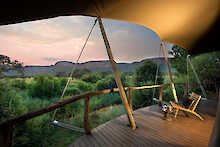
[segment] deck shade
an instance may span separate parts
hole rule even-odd
[[[217,50],[220,50],[220,45],[218,40],[218,36],[220,33],[220,0],[76,0],[68,1],[38,0],[37,1],[23,0],[16,1],[10,0],[2,0],[0,7],[0,25],[4,25],[23,22],[62,16],[76,15],[93,16],[99,16],[102,18],[106,18],[130,22],[144,26],[152,30],[160,36],[161,40],[178,45],[190,51],[190,53],[195,54]],[[219,142],[220,134],[219,124],[216,124],[215,129],[217,133],[215,133],[213,142]],[[220,119],[220,114],[218,113],[216,118],[218,123]],[[211,143],[211,146],[217,146]]]
[[[220,46],[218,43],[217,36],[220,32],[219,26],[220,24],[220,0],[84,0],[62,1],[42,0],[34,1],[22,0],[18,1],[6,0],[0,4],[0,25],[3,25],[48,18],[59,16],[79,15],[90,16],[100,16],[100,17],[130,22],[141,25],[151,29],[158,34],[160,38],[164,41],[178,45],[194,53],[206,52],[216,50],[220,50]]]

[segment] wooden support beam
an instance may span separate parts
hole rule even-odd
[[[109,59],[112,66],[113,72],[114,70],[116,82],[119,89],[120,94],[122,98],[122,100],[124,104],[125,109],[127,112],[129,119],[131,123],[132,129],[134,130],[136,129],[136,125],[133,117],[132,112],[129,106],[127,99],[122,83],[117,69],[116,64],[113,57],[109,42],[108,41],[104,28],[103,23],[102,25],[102,21],[100,17],[98,17],[98,20],[100,28],[102,35],[106,48]]]
[[[87,134],[91,134],[90,124],[89,117],[89,111],[90,97],[87,97],[85,100],[85,106],[84,104],[85,109],[84,114],[84,125],[85,133]]]
[[[209,145],[207,146],[212,147],[219,147],[220,145],[220,95],[219,95],[217,108],[216,117],[215,123],[213,128],[211,136],[209,141]],[[220,90],[219,88],[219,92],[220,94]]]
[[[167,51],[165,45],[163,41],[161,43],[163,49],[163,53],[165,58],[166,66],[167,64],[168,74],[170,81],[173,93],[174,98],[176,103],[178,103],[178,100],[175,87],[173,80],[171,71],[168,59]]]
[[[0,126],[0,146],[5,147],[12,147],[13,130],[13,124],[10,123],[5,125]]]

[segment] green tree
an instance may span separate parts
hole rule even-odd
[[[89,74],[84,74],[81,78],[81,80],[86,81],[84,82],[95,83],[102,78],[100,74],[96,73],[91,73]]]
[[[36,77],[35,75],[33,82],[29,84],[29,94],[33,97],[43,98],[45,97],[50,98],[58,96],[60,96],[62,92],[64,85],[62,85],[62,79],[59,79],[50,75],[37,75]]]
[[[96,89],[99,90],[109,89],[113,88],[117,88],[117,85],[115,80],[115,76],[112,74],[109,75],[105,77],[105,78],[98,81],[97,81],[96,85]],[[125,74],[119,74],[122,76],[120,76],[123,86],[126,87],[127,85],[126,78]]]
[[[149,83],[154,83],[156,75],[157,67],[158,66],[154,63],[150,61],[148,61],[146,62],[140,66],[136,68],[135,75],[135,81],[136,85],[141,86],[141,85],[145,85]],[[157,84],[161,84],[163,82],[163,78],[161,73],[159,69],[158,74]]]
[[[83,69],[77,69],[73,71],[73,73],[72,77],[75,78],[79,79],[80,78],[85,74],[87,74],[91,73],[91,71],[85,68]]]
[[[24,70],[23,67],[23,63],[20,62],[16,60],[12,61],[11,61],[10,57],[4,55],[0,55],[0,77],[4,76],[3,75],[3,72],[6,72],[10,70],[14,70],[18,71],[23,77],[24,72],[22,71]]]
[[[187,50],[184,49],[176,45],[174,45],[169,53],[170,54],[174,57],[171,61],[172,68],[173,66],[177,71],[180,74],[186,74],[187,72],[187,63],[186,61],[188,53]]]
[[[219,86],[220,88],[220,52],[212,52],[214,53],[210,53],[202,54],[193,58],[192,60],[192,64],[194,65],[196,71],[206,90],[216,91],[217,93]],[[195,81],[195,79],[193,75],[192,77],[192,72],[190,72],[191,81]]]
[[[150,61],[148,61],[136,68],[135,75],[135,82],[137,86],[149,85],[153,85],[155,83],[155,79],[157,70],[157,65],[154,63]],[[153,89],[142,89],[144,90],[139,90],[134,92],[134,100],[133,104],[135,109],[146,106],[151,105],[153,100]],[[157,83],[155,84],[162,84],[163,80],[162,74],[159,69],[158,74]],[[158,89],[154,89],[156,90],[155,93],[154,97],[158,97],[159,92]]]

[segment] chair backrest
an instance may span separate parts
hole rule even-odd
[[[201,98],[201,96],[193,92],[192,92],[191,96],[188,98],[192,100],[192,102],[189,107],[190,110],[194,111],[196,108]]]

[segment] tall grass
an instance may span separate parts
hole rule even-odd
[[[11,117],[15,117],[23,114],[29,112],[40,109],[60,100],[61,94],[65,86],[67,78],[39,75],[32,78],[24,78],[4,79],[0,80],[0,121],[5,121]],[[74,133],[64,129],[54,127],[49,124],[52,118],[53,112],[51,112],[29,120],[21,124],[16,125],[14,133],[14,147],[45,146],[65,146],[71,143],[82,134]],[[122,104],[122,100],[118,92],[114,92],[112,93],[91,97],[90,106],[90,116],[92,128],[93,128],[120,115],[125,113],[123,106],[114,106]],[[85,75],[82,79],[84,80],[76,79],[71,81],[62,100],[67,99],[75,95],[90,91],[94,91],[117,87],[113,75],[109,74],[107,76],[103,76],[104,79],[99,80],[99,76],[92,82],[87,82],[91,77]],[[67,105],[58,109],[55,118],[57,120],[69,123],[83,127],[84,105],[84,100],[81,100]],[[152,98],[152,91],[145,91],[134,94],[134,104],[141,104],[147,101],[146,105],[150,105],[151,101],[148,97]],[[130,74],[128,79],[125,74],[123,80],[124,86],[131,85],[132,77]]]

